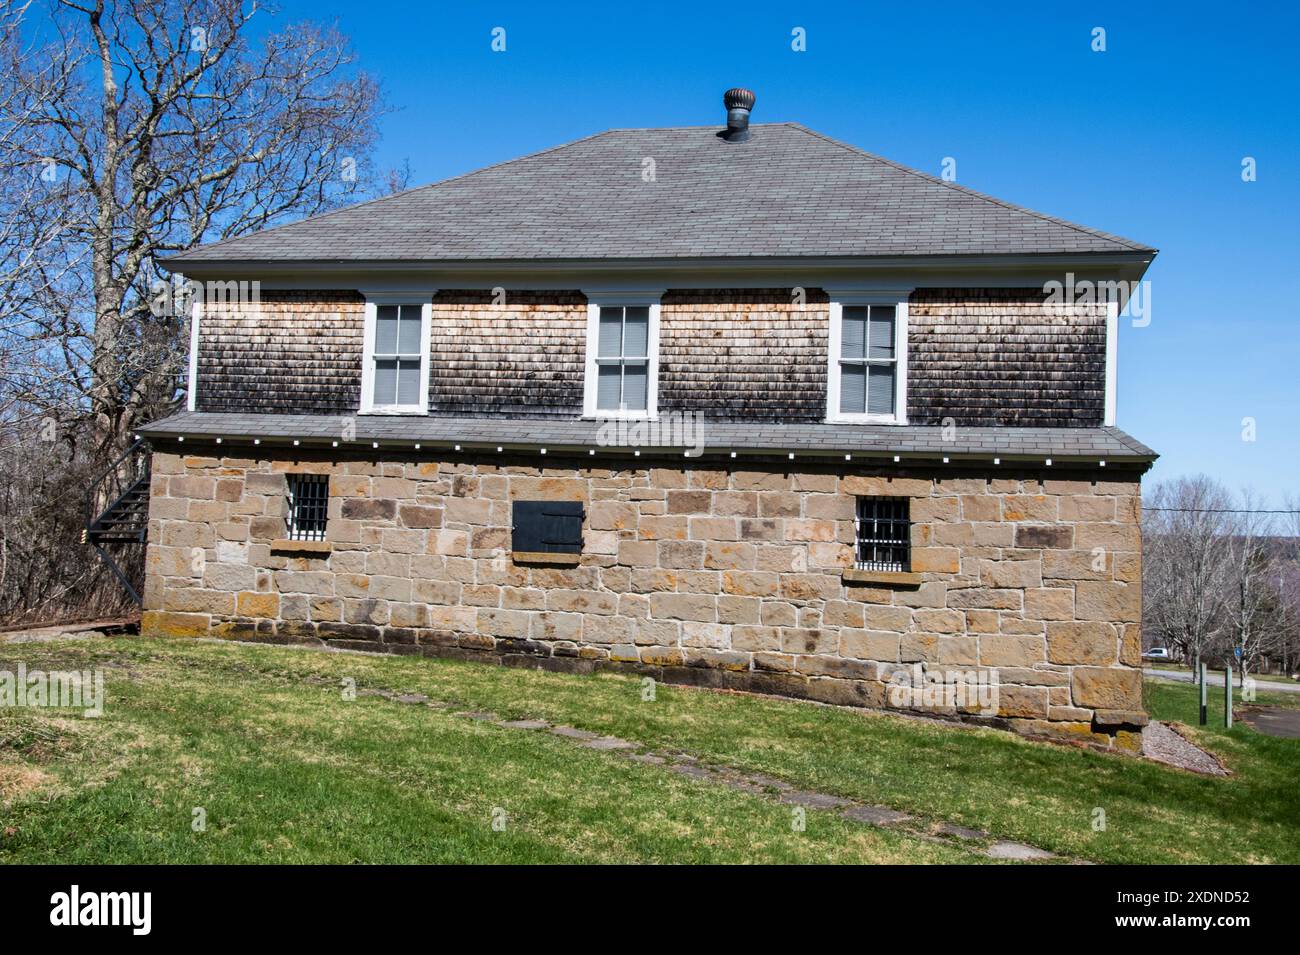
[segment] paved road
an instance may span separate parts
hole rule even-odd
[[[1191,672],[1146,667],[1143,672],[1149,676],[1154,676],[1180,682],[1195,683],[1194,676]],[[1256,692],[1270,692],[1275,691],[1291,693],[1300,693],[1300,683],[1291,682],[1283,683],[1270,680],[1256,680]],[[1224,679],[1221,672],[1217,674],[1212,671],[1207,674],[1207,685],[1222,687]],[[1234,673],[1234,686],[1239,686],[1239,677]]]
[[[1295,739],[1300,739],[1300,710],[1278,707],[1249,707],[1241,712],[1241,719],[1258,731],[1271,736]]]

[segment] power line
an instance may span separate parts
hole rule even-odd
[[[1252,514],[1300,514],[1300,509],[1211,509],[1143,506],[1144,511],[1195,513],[1229,513]]]

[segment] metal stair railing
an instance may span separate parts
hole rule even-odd
[[[91,481],[87,495],[87,522],[82,534],[82,541],[91,545],[124,587],[137,605],[143,604],[141,596],[126,573],[109,552],[104,549],[103,544],[144,544],[147,538],[149,491],[151,476],[151,457],[146,440],[138,439]]]

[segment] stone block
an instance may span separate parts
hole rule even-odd
[[[816,628],[793,628],[781,630],[781,652],[792,654],[832,654],[838,651],[839,634],[832,630]]]
[[[748,596],[773,596],[777,593],[781,579],[777,574],[764,572],[727,571],[722,573],[722,590],[727,593]]]
[[[667,511],[671,514],[709,514],[712,506],[712,492],[705,490],[675,490],[667,492]]]
[[[1093,581],[1080,581],[1076,586],[1075,615],[1079,620],[1096,620],[1112,622],[1139,622],[1141,614],[1141,590],[1139,585],[1115,582]]]
[[[924,662],[938,662],[941,637],[935,634],[913,632],[904,634],[900,637],[899,662],[903,663]]]
[[[984,666],[1005,667],[1030,667],[1046,661],[1045,643],[1044,638],[1030,635],[1002,635],[984,634],[979,636],[980,648],[980,664]]]
[[[1075,705],[1095,709],[1142,710],[1142,672],[1137,668],[1077,666],[1072,670],[1072,697]]]
[[[1072,547],[1074,535],[1073,527],[1067,524],[1047,525],[1030,525],[1022,524],[1015,527],[1015,547],[1030,549],[1068,549]]]
[[[932,480],[924,479],[888,476],[843,475],[840,488],[843,493],[858,496],[893,496],[915,498],[928,498],[932,492]]]
[[[394,520],[397,513],[397,503],[392,500],[383,500],[364,498],[349,498],[342,502],[341,513],[342,519],[372,522],[385,522]]]
[[[141,635],[152,637],[195,637],[208,635],[210,618],[207,614],[174,612],[152,610],[143,612],[141,620]]]
[[[550,590],[547,595],[547,609],[551,611],[583,613],[602,615],[615,615],[618,609],[618,597],[614,594],[591,590]]]
[[[1047,624],[1048,660],[1055,664],[1082,664],[1108,666],[1116,662],[1118,641],[1114,627],[1110,623],[1094,622],[1053,622]]]
[[[666,569],[701,569],[704,565],[705,543],[700,541],[671,541],[660,541],[658,545],[658,559],[660,566]]]
[[[1024,613],[1026,618],[1049,621],[1058,620],[1072,620],[1074,616],[1074,589],[1068,588],[1057,588],[1027,589],[1024,596]]]
[[[1038,588],[1042,586],[1041,563],[1036,560],[980,560],[980,580],[986,587],[997,588]]]
[[[960,552],[958,548],[952,547],[920,547],[912,549],[912,557],[911,570],[917,573],[943,573],[954,574],[960,572]]]
[[[479,633],[499,637],[522,638],[528,636],[532,615],[525,611],[519,611],[483,608],[477,611],[477,629]]]
[[[717,599],[717,612],[719,622],[735,624],[756,624],[760,623],[761,603],[760,598],[731,595],[720,595]]]
[[[716,516],[756,517],[758,513],[757,508],[757,493],[750,491],[720,491],[714,493],[713,512]]]
[[[512,476],[509,480],[509,499],[529,501],[565,501],[588,502],[590,495],[588,481],[580,478],[534,477]]]
[[[705,568],[722,570],[750,570],[754,568],[756,549],[754,544],[736,541],[712,541],[705,545],[703,565]],[[673,546],[674,542],[666,542],[660,545],[661,550],[666,547]],[[675,566],[662,561],[661,555],[661,562],[666,566]],[[689,542],[694,545],[699,542]]]
[[[998,716],[1026,719],[1046,719],[1048,712],[1048,688],[1039,687],[1002,685],[998,687],[997,696]]]
[[[280,605],[280,595],[276,593],[241,592],[237,595],[236,604],[236,611],[239,615],[256,618],[273,619],[279,617]]]
[[[748,652],[771,651],[779,651],[781,646],[780,631],[775,627],[767,626],[737,625],[732,627],[731,636],[731,649]]]
[[[789,519],[785,523],[785,537],[786,541],[811,542],[834,542],[837,538],[837,522],[827,520],[805,519]]]
[[[1002,507],[1003,520],[1015,522],[1035,522],[1055,524],[1059,520],[1058,497],[1043,495],[1009,495],[1003,498]]]
[[[967,588],[947,592],[947,606],[956,609],[973,609],[1018,610],[1022,608],[1023,591],[1018,589]]]
[[[653,618],[672,619],[687,621],[716,622],[716,598],[708,595],[678,594],[672,593],[654,593],[650,595],[651,613]]]

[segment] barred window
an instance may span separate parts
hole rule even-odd
[[[856,568],[869,570],[901,572],[910,570],[910,530],[909,499],[901,497],[860,497],[858,501],[856,527]]]
[[[287,527],[289,539],[317,541],[325,539],[329,494],[328,475],[294,474],[288,476],[288,504]]]

